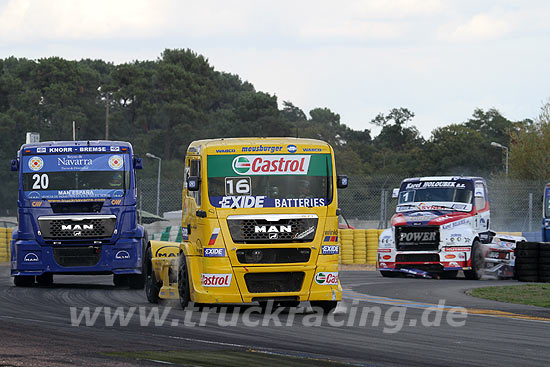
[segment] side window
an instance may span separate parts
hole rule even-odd
[[[477,209],[478,210],[483,209],[486,205],[486,193],[484,184],[479,182],[475,184],[475,205]]]
[[[190,170],[189,175],[191,176],[195,176],[200,177],[200,160],[194,159],[190,161]],[[191,196],[194,197],[196,202],[197,206],[201,206],[201,192],[200,187],[199,185],[199,189],[200,190],[191,192]]]

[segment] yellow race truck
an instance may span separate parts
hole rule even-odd
[[[301,301],[309,301],[313,307],[320,307],[326,314],[334,309],[343,294],[338,275],[338,256],[339,252],[337,188],[346,188],[348,177],[336,175],[333,149],[329,144],[316,140],[292,138],[232,138],[195,141],[189,145],[185,159],[182,224],[182,243],[150,241],[146,250],[146,292],[149,302],[156,303],[161,299],[179,299],[183,309],[190,303],[242,303],[271,301],[283,306],[295,306]]]

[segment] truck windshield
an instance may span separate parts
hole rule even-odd
[[[449,209],[462,209],[471,210],[473,191],[472,182],[464,180],[454,180],[452,181],[429,181],[407,182],[402,183],[399,193],[398,205],[403,206],[408,206],[414,204],[420,204],[425,206],[418,209],[437,209],[437,206]],[[423,203],[437,203],[438,205],[426,205]]]
[[[211,205],[222,208],[282,207],[302,207],[327,206],[332,200],[332,160],[330,154],[323,154],[301,155],[291,154],[289,155],[209,155],[207,161],[208,183],[208,192]]]
[[[123,154],[58,154],[23,156],[22,163],[22,187],[26,197],[30,199],[57,199],[67,197],[93,197],[97,198],[108,197],[122,197],[129,186],[130,176],[128,152]]]

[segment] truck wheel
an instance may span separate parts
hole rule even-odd
[[[34,285],[35,280],[35,276],[14,276],[14,285],[18,287],[29,287],[33,285]]]
[[[126,274],[114,274],[113,277],[113,283],[115,286],[116,287],[120,287],[127,286],[128,284],[128,278]]]
[[[145,290],[147,298],[150,303],[157,304],[159,301],[159,294],[161,283],[156,281],[152,265],[152,252],[150,247],[146,250],[145,269],[145,275],[146,277]]]
[[[337,301],[310,301],[312,308],[317,309],[315,308],[320,308],[324,314],[328,314],[335,309],[337,305]]]
[[[190,301],[190,295],[189,276],[186,261],[185,255],[181,254],[179,259],[178,278],[178,288],[180,304],[184,310],[187,307]]]
[[[478,280],[482,277],[484,269],[484,255],[479,241],[475,241],[472,248],[471,257],[472,269],[464,271],[466,279],[473,280]]]
[[[53,284],[53,274],[51,273],[43,273],[42,275],[38,276],[36,276],[36,282],[40,285],[44,286],[48,286]]]

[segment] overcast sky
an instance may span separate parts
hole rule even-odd
[[[369,122],[379,113],[395,107],[405,107],[417,114],[412,123],[428,138],[434,128],[468,120],[476,107],[487,109],[494,107],[511,120],[537,117],[542,104],[550,98],[550,2],[543,0],[353,0],[346,1],[304,0],[177,1],[173,0],[0,0],[0,59],[12,56],[34,59],[55,56],[73,60],[90,58],[122,63],[138,60],[156,60],[165,48],[189,48],[207,57],[216,70],[233,73],[250,82],[259,90],[276,95],[280,103],[290,101],[307,112],[316,107],[327,107],[341,116],[341,121],[354,129],[371,129],[375,135],[377,131]]]

